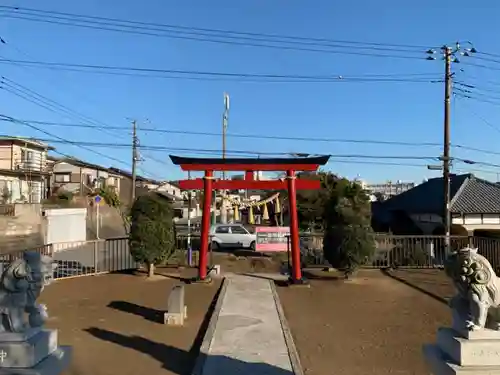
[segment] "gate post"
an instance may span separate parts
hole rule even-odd
[[[207,268],[209,240],[210,222],[210,213],[212,197],[212,193],[213,171],[207,170],[204,177],[204,195],[203,208],[202,219],[201,238],[201,242],[199,260],[199,269],[198,271],[200,280],[205,280],[207,275]]]
[[[288,188],[289,204],[291,248],[292,266],[291,283],[299,283],[303,282],[302,278],[302,274],[300,256],[299,231],[298,224],[297,206],[296,197],[296,176],[294,170],[288,170],[287,172]]]
[[[94,261],[93,259],[94,267],[94,275],[97,275],[98,273],[98,240],[94,241],[93,251]]]

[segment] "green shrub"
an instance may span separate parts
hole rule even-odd
[[[73,193],[68,191],[62,190],[57,192],[57,197],[59,200],[72,201],[73,197]]]
[[[131,224],[129,238],[130,251],[133,258],[138,262],[145,264],[148,268],[148,276],[154,275],[154,266],[160,263],[166,262],[175,251],[175,229],[173,219],[173,209],[167,200],[155,194],[149,194],[138,197],[131,208]]]
[[[428,262],[428,255],[424,249],[423,244],[415,243],[415,245],[405,250],[405,256],[403,262],[403,266],[412,267],[421,267],[425,266]]]
[[[375,252],[375,240],[373,231],[371,227],[371,216],[369,199],[365,192],[357,182],[337,178],[329,187],[328,199],[325,206],[323,215],[325,232],[323,245],[324,257],[333,267],[343,270],[347,278],[354,274],[359,267],[373,260]]]

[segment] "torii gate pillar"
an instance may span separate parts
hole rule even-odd
[[[183,171],[205,171],[204,179],[184,180],[179,181],[180,188],[189,190],[198,189],[204,189],[204,196],[201,235],[201,246],[200,250],[198,279],[202,281],[207,278],[210,223],[210,214],[213,189],[224,190],[249,189],[276,190],[288,190],[289,202],[290,228],[292,263],[292,273],[290,277],[290,283],[303,283],[302,277],[298,220],[296,194],[297,189],[320,189],[320,180],[296,180],[296,171],[316,171],[320,165],[324,165],[328,162],[329,156],[323,156],[303,158],[199,158],[182,157],[169,155],[174,165],[180,165]],[[278,180],[264,180],[256,181],[252,178],[254,171],[281,171],[286,172],[286,181]],[[246,180],[225,180],[213,181],[214,171],[245,171]]]

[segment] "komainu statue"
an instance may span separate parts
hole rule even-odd
[[[472,331],[487,328],[495,330],[500,330],[500,280],[497,276],[488,260],[477,252],[478,248],[472,248],[468,247],[451,254],[447,259],[445,266],[446,273],[452,280],[457,290],[457,294],[450,300],[450,306],[452,310],[454,327]]]
[[[36,302],[45,285],[48,285],[52,280],[54,268],[52,258],[33,251],[25,251],[22,259],[17,259],[5,267],[0,279],[0,313],[1,317],[0,326],[0,332],[11,332],[20,333],[31,327],[31,328],[42,327],[48,317],[46,307]],[[28,318],[26,322],[26,314]]]

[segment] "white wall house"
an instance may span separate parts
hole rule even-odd
[[[0,199],[1,203],[40,203],[46,196],[48,181],[48,177],[50,172],[47,166],[47,151],[52,148],[46,144],[33,139],[14,137],[0,137]]]
[[[121,176],[112,172],[107,168],[75,159],[71,159],[67,158],[63,159],[52,158],[53,160],[51,183],[52,189],[62,189],[74,193],[82,191],[90,191],[96,188],[107,186],[113,187],[118,195],[120,191],[120,184]]]

